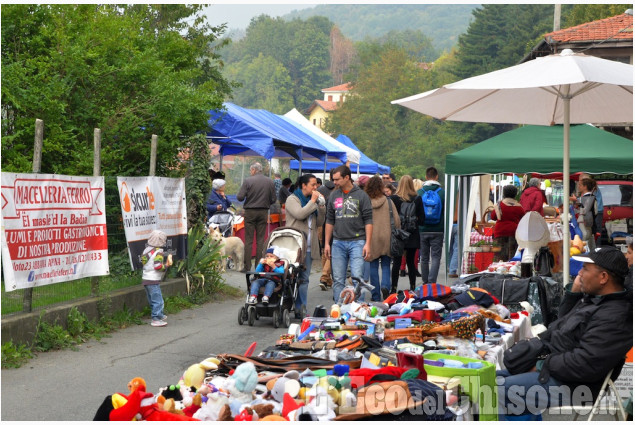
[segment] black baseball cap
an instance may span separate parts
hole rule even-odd
[[[573,256],[572,258],[578,261],[595,264],[600,267],[622,278],[626,277],[629,269],[627,261],[624,254],[618,248],[611,246],[601,246],[590,252],[579,256]]]

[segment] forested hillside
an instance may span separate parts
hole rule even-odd
[[[335,135],[346,134],[367,154],[376,161],[392,166],[398,175],[406,173],[422,176],[426,167],[434,165],[443,172],[446,155],[510,129],[511,125],[499,125],[441,122],[390,103],[394,100],[436,88],[444,84],[518,63],[553,26],[554,6],[541,4],[490,4],[477,7],[461,5],[413,5],[410,21],[414,22],[419,14],[438,12],[434,19],[440,23],[449,15],[460,21],[459,11],[469,7],[472,12],[469,25],[459,33],[456,45],[448,51],[439,51],[430,33],[432,26],[413,29],[397,18],[403,10],[401,5],[341,5],[337,14],[331,13],[337,5],[322,5],[308,11],[300,11],[295,19],[272,18],[264,15],[252,20],[242,39],[233,42],[220,52],[226,63],[225,77],[242,85],[233,90],[233,101],[244,107],[268,109],[277,113],[284,113],[294,107],[304,112],[314,99],[322,99],[320,89],[345,82],[352,83],[351,97],[327,121],[327,131]],[[623,13],[624,5],[562,5],[562,28],[583,22]],[[347,20],[366,27],[373,36],[356,41],[345,28]],[[384,23],[401,22],[397,29],[383,31]],[[299,14],[323,12],[326,16],[314,16],[303,20]]]
[[[286,19],[306,19],[312,16],[322,16],[326,17],[339,27],[345,36],[355,41],[360,41],[366,38],[378,38],[392,31],[413,30],[420,30],[431,39],[434,48],[441,52],[449,49],[456,44],[459,35],[465,31],[471,20],[471,13],[478,5],[454,4],[386,4],[382,5],[356,4],[324,4],[312,8],[295,11],[282,17]]]

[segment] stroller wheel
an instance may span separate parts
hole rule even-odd
[[[239,310],[238,320],[238,324],[242,326],[244,322],[247,318],[247,312],[244,306],[242,306]]]
[[[278,309],[275,309],[273,312],[272,316],[273,320],[273,324],[274,328],[278,328],[280,325],[280,314]]]
[[[248,322],[249,326],[253,326],[254,323],[256,318],[256,311],[255,307],[249,307],[248,318]]]
[[[285,309],[284,309],[282,313],[282,323],[285,328],[289,328],[290,324],[290,319],[289,310]]]

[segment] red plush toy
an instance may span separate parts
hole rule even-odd
[[[151,421],[173,421],[198,420],[189,417],[160,410],[158,404],[154,401],[154,397],[152,393],[146,393],[146,384],[143,378],[137,377],[128,382],[129,395],[125,395],[120,393],[116,393],[107,397],[99,408],[93,420],[129,421],[135,418]]]

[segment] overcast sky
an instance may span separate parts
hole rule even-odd
[[[284,15],[294,10],[298,10],[315,6],[314,4],[237,4],[214,4],[204,8],[204,12],[207,16],[208,20],[211,25],[218,25],[226,22],[228,29],[244,29],[249,25],[251,18],[262,14],[266,14],[273,17]]]

